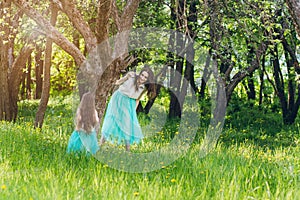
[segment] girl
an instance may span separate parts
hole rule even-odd
[[[147,94],[150,99],[154,97],[155,93],[155,88],[153,83],[154,79],[154,75],[151,69],[147,66],[146,64],[138,75],[134,72],[128,72],[123,78],[119,79],[116,83],[119,87],[117,91],[114,92],[108,104],[101,131],[102,135],[100,141],[100,146],[107,140],[114,144],[116,140],[118,144],[125,143],[126,149],[128,151],[130,151],[130,145],[134,143],[139,143],[143,136],[137,117],[136,110],[139,100],[143,93],[147,91]]]
[[[97,134],[99,127],[99,120],[97,112],[95,108],[95,99],[94,95],[90,92],[84,94],[77,110],[75,122],[76,126],[69,140],[67,151],[68,153],[73,152],[83,152],[95,154],[99,149],[97,138]]]

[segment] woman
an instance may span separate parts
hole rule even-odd
[[[123,78],[119,79],[115,84],[120,86],[117,91],[114,92],[108,104],[101,131],[102,133],[100,144],[101,145],[106,141],[112,142],[113,144],[116,140],[118,144],[125,144],[126,150],[130,152],[130,145],[134,143],[139,143],[143,137],[142,131],[137,118],[136,109],[140,98],[146,91],[149,98],[153,98],[155,94],[155,88],[153,83],[154,79],[154,75],[151,69],[146,65],[142,69],[138,75],[134,72],[128,72]]]

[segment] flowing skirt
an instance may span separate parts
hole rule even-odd
[[[137,118],[136,109],[136,100],[128,97],[117,90],[118,91],[114,92],[108,104],[101,131],[103,137],[104,135],[105,140],[109,141],[113,143],[117,142],[119,144],[128,144],[139,143],[143,137],[142,131],[139,123]]]
[[[97,135],[95,130],[94,129],[91,133],[87,134],[83,131],[78,131],[74,130],[69,140],[67,149],[67,153],[69,153],[73,152],[78,153],[82,152],[94,154],[99,150],[99,146],[97,140]]]

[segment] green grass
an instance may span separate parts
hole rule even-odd
[[[44,126],[42,130],[34,129],[32,125],[37,102],[23,102],[20,106],[20,118],[16,123],[0,122],[0,199],[20,199],[25,200],[46,199],[113,199],[163,199],[205,199],[226,199],[230,200],[237,199],[280,199],[284,200],[299,199],[300,193],[300,146],[299,126],[285,127],[277,131],[272,130],[272,134],[268,136],[268,131],[251,125],[240,127],[225,126],[224,130],[215,150],[205,157],[200,157],[201,133],[206,127],[200,127],[197,138],[187,153],[167,166],[162,165],[161,169],[146,173],[129,173],[110,168],[105,164],[92,157],[66,155],[66,146],[70,135],[73,129],[73,117],[74,111],[67,99],[50,102],[46,117]],[[143,151],[143,148],[156,149],[168,143],[168,135],[177,130],[175,120],[159,133],[150,138],[142,145],[133,149],[133,151]]]

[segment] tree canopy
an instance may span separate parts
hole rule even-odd
[[[96,93],[97,110],[101,119],[104,112],[106,103],[113,88],[113,84],[124,71],[138,67],[146,63],[156,66],[158,97],[163,96],[168,97],[168,109],[169,117],[181,117],[181,106],[189,90],[193,90],[199,101],[205,101],[211,98],[208,83],[209,77],[213,77],[220,86],[218,95],[224,88],[226,100],[217,105],[213,115],[219,114],[218,106],[236,105],[239,101],[248,102],[250,106],[260,106],[263,110],[282,112],[282,119],[285,124],[293,124],[298,114],[300,102],[299,63],[299,2],[295,0],[277,1],[265,0],[225,1],[209,0],[205,1],[185,0],[148,1],[132,0],[125,1],[113,0],[88,1],[62,0],[39,1],[9,0],[0,3],[0,68],[1,72],[0,79],[2,96],[0,98],[0,119],[11,121],[17,119],[18,109],[17,102],[22,99],[40,98],[41,103],[36,119],[36,126],[42,127],[43,118],[49,95],[64,95],[72,93],[76,85],[80,96],[89,89]],[[151,48],[133,48],[136,44],[130,43],[132,35],[130,31],[147,27],[174,30],[164,41],[168,50],[161,49],[152,44]],[[134,35],[137,42],[147,38],[146,44],[164,38],[160,35],[151,35],[148,31],[146,36],[142,34]],[[139,111],[148,113],[155,100],[139,106]]]

